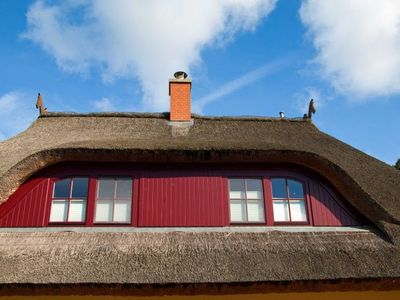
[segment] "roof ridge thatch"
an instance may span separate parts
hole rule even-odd
[[[41,118],[72,117],[70,118],[79,117],[110,117],[117,118],[115,117],[126,118],[146,118],[169,119],[169,112],[156,112],[152,113],[144,112],[93,112],[87,113],[65,112],[48,112],[38,117]],[[255,121],[278,122],[311,122],[311,120],[307,118],[302,117],[284,118],[279,117],[257,116],[246,115],[232,116],[205,116],[197,114],[192,114],[193,119],[205,120],[226,121]]]

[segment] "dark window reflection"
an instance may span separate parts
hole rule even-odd
[[[86,199],[87,198],[88,188],[88,178],[75,178],[73,179],[72,194],[72,198],[82,198]]]
[[[288,179],[288,186],[290,198],[292,198],[303,199],[304,197],[303,185],[300,182]]]
[[[115,189],[115,183],[114,179],[110,178],[110,179],[105,178],[103,179],[99,179],[98,182],[98,198],[105,199],[114,199]]]
[[[122,199],[120,198],[130,199],[132,196],[132,180],[130,179],[118,179],[116,183],[117,183],[116,198],[119,199],[117,198]]]
[[[272,188],[273,198],[287,198],[286,187],[286,183],[284,178],[272,178],[271,180],[272,184]]]
[[[61,180],[57,181],[56,180],[54,191],[54,197],[57,198],[67,198],[69,197],[70,189],[70,180],[69,178]]]

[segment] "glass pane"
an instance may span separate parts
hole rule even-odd
[[[247,203],[248,221],[251,222],[260,222],[264,221],[264,214],[263,201],[255,200],[248,200]]]
[[[131,200],[117,200],[115,201],[114,214],[114,221],[117,222],[130,222],[131,220]]]
[[[231,222],[241,222],[245,221],[245,214],[246,216],[245,207],[245,201],[239,200],[231,200],[230,203],[230,216]]]
[[[96,207],[95,222],[111,222],[112,220],[113,206],[113,200],[97,200],[96,203]]]
[[[54,193],[54,197],[57,198],[69,198],[70,194],[70,179],[68,178],[66,179],[60,180],[55,182]]]
[[[98,198],[99,198],[106,199],[104,198],[113,199],[114,197],[114,179],[110,178],[112,179],[99,179],[98,182]]]
[[[272,178],[271,180],[272,184],[272,188],[273,198],[287,198],[286,187],[286,180],[283,178]]]
[[[85,221],[86,209],[86,200],[71,200],[70,205],[68,219],[69,222],[83,222]]]
[[[116,198],[122,199],[120,198],[131,199],[132,197],[132,180],[130,179],[118,179],[116,183],[117,185]]]
[[[66,200],[54,200],[52,201],[50,217],[50,222],[64,222],[66,221],[68,206],[68,201]]]
[[[304,200],[290,200],[290,204],[291,217],[292,221],[296,221],[301,222],[301,221],[305,222],[307,221],[307,217],[306,213],[305,204]]]
[[[245,184],[244,179],[229,179],[230,194],[230,198],[233,199],[244,199],[245,197]]]
[[[274,221],[290,221],[289,218],[288,204],[287,200],[274,200],[273,203]]]
[[[247,198],[250,199],[261,199],[263,198],[262,191],[262,180],[258,179],[248,179],[246,180],[247,188]]]
[[[72,187],[72,198],[87,198],[88,188],[88,182],[89,182],[88,178],[73,178]]]
[[[288,179],[288,186],[290,198],[298,198],[303,199],[304,197],[303,184],[300,182]]]

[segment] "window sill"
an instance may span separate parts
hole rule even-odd
[[[232,222],[231,221],[230,226],[261,226],[266,225],[265,221],[261,221],[263,222]]]
[[[248,232],[257,233],[277,231],[280,232],[290,232],[292,233],[305,232],[374,232],[374,228],[370,226],[342,226],[338,227],[334,226],[329,227],[327,226],[318,227],[310,226],[238,226],[216,227],[143,227],[121,226],[95,226],[91,227],[87,226],[80,227],[64,226],[54,226],[50,227],[24,227],[0,228],[0,232],[79,232],[83,233],[98,232],[129,233],[157,233],[180,232],[202,233],[219,232],[229,233],[232,232]]]
[[[93,223],[93,225],[94,227],[99,226],[132,226],[132,222],[95,222],[97,223]]]
[[[273,222],[274,226],[313,226],[308,222]]]
[[[50,222],[49,221],[48,226],[86,226],[86,222]]]

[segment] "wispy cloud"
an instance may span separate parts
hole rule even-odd
[[[233,40],[237,32],[254,31],[259,23],[274,9],[276,0],[248,0],[244,1],[232,0],[168,0],[141,1],[137,0],[86,0],[82,1],[68,0],[57,2],[38,0],[29,8],[27,15],[28,28],[23,36],[38,44],[48,53],[54,57],[59,67],[66,71],[82,73],[88,72],[93,68],[100,71],[106,81],[121,77],[129,77],[139,79],[144,95],[144,109],[165,111],[168,107],[168,78],[177,70],[191,71],[193,67],[201,63],[201,53],[204,48],[224,44]]]
[[[25,129],[30,125],[37,115],[37,112],[34,107],[35,99],[32,99],[25,94],[17,91],[13,91],[0,96],[0,140],[8,138],[20,132]]]
[[[316,0],[308,0],[302,2],[300,13],[301,19],[307,29],[317,51],[315,61],[320,68],[321,75],[330,81],[338,92],[352,95],[351,99],[360,101],[372,96],[381,96],[400,93],[400,0],[326,0],[322,1]]]
[[[97,110],[104,112],[108,112],[116,110],[112,102],[109,98],[103,98],[99,100],[97,100],[92,102],[92,106]]]
[[[270,75],[279,71],[286,67],[290,64],[291,58],[287,58],[281,59],[264,65],[241,76],[223,85],[216,90],[207,95],[204,96],[199,99],[193,101],[193,110],[196,112],[201,113],[205,106],[226,96],[233,93],[238,90],[243,88],[261,79],[266,76]]]

